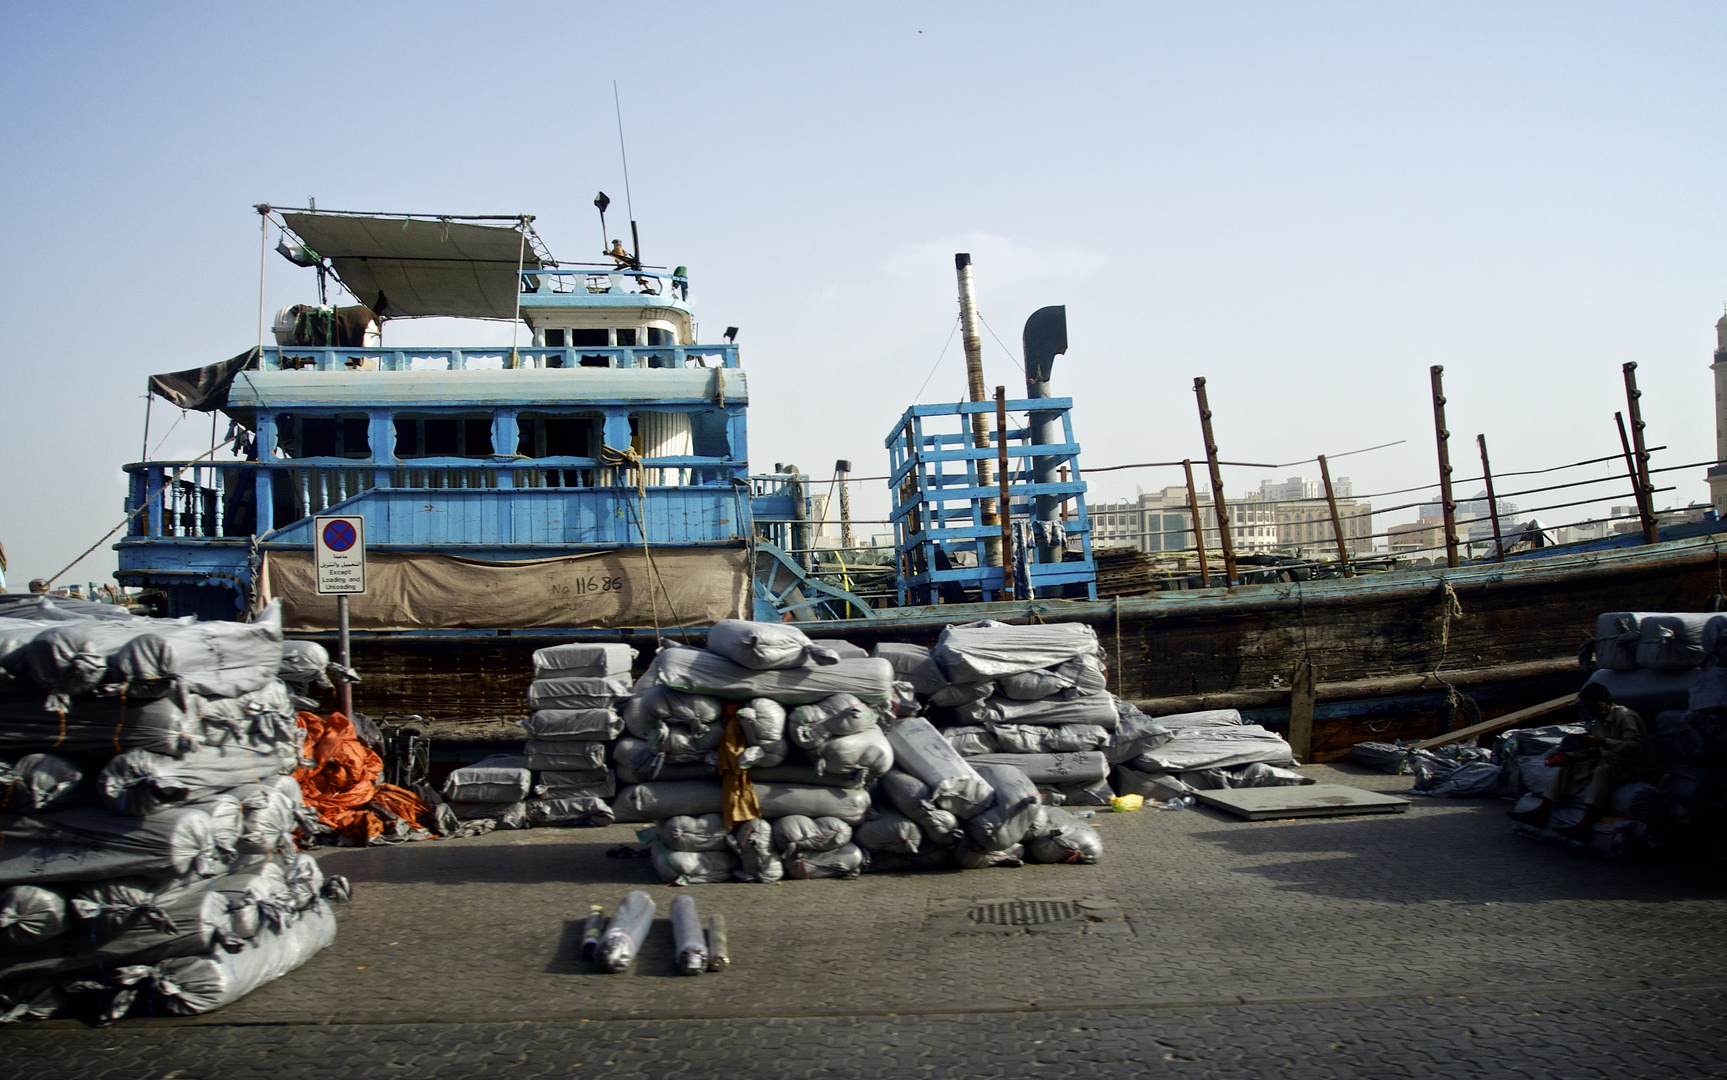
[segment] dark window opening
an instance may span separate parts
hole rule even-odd
[[[366,414],[352,414],[333,416],[285,414],[278,416],[277,431],[277,449],[289,458],[338,457],[354,459],[370,459],[369,422]]]
[[[578,328],[569,330],[569,337],[570,345],[574,347],[606,347],[610,344],[607,332],[604,328]]]
[[[646,329],[647,345],[651,347],[660,346],[670,346],[674,344],[672,333],[664,328],[650,327]]]
[[[545,347],[552,347],[561,348],[565,346],[566,332],[564,328],[551,328],[544,331]]]
[[[517,454],[529,458],[564,457],[590,458],[597,456],[602,423],[601,418],[595,416],[522,413],[518,415],[518,439]]]
[[[394,421],[396,437],[396,458],[452,457],[481,458],[493,456],[492,423],[490,416],[397,416]]]
[[[637,341],[637,333],[635,328],[620,328],[616,330],[617,340],[617,345],[621,347],[632,347],[636,345]]]

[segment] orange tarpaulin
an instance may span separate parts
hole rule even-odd
[[[306,804],[318,810],[320,820],[353,845],[363,846],[389,829],[385,816],[392,815],[424,828],[431,816],[430,808],[409,790],[378,782],[384,766],[378,754],[361,742],[349,718],[338,712],[326,717],[302,711],[297,718],[307,731],[302,757],[315,763],[295,771]]]

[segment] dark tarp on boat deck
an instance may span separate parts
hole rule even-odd
[[[189,370],[149,376],[150,391],[183,409],[210,412],[226,407],[230,385],[240,372],[257,364],[262,351],[255,347],[226,361]]]
[[[735,547],[655,548],[650,567],[641,548],[627,548],[524,561],[494,562],[436,553],[370,552],[367,557],[367,592],[350,597],[350,623],[355,630],[480,629],[704,627],[723,619],[745,618],[750,610],[750,552],[741,544]],[[284,605],[284,628],[296,631],[334,630],[337,626],[336,596],[318,594],[312,551],[265,549],[260,580],[260,603],[280,598]]]
[[[440,316],[509,319],[514,318],[519,287],[518,269],[540,269],[543,264],[532,240],[523,241],[529,226],[506,227],[451,221],[283,211],[282,220],[308,246],[327,259],[344,286],[382,318]]]

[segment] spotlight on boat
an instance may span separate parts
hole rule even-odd
[[[594,204],[603,215],[609,207],[611,200],[603,191],[597,194],[594,200]]]
[[[283,257],[298,266],[309,268],[320,265],[321,259],[317,252],[303,244],[290,244],[284,239],[279,242],[276,251]]]
[[[727,328],[723,336],[726,343],[735,343],[739,328],[732,326]]]

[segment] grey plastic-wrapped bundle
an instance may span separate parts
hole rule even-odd
[[[1687,690],[1687,703],[1691,711],[1727,709],[1727,667],[1712,658],[1711,662],[1707,663],[1695,673],[1695,680]]]
[[[279,850],[293,851],[292,833],[298,824],[299,811],[304,805],[302,792],[297,781],[291,776],[277,776],[251,789],[235,788],[228,793],[239,799],[243,810],[243,826],[235,847],[239,855],[269,855]]]
[[[612,745],[612,760],[616,766],[618,782],[627,785],[664,781],[714,780],[717,775],[713,766],[707,763],[687,764],[667,764],[663,756],[650,743],[625,735]]]
[[[1412,788],[1413,792],[1433,797],[1464,798],[1497,798],[1501,789],[1501,771],[1498,765],[1487,761],[1443,757],[1426,750],[1412,749],[1409,753],[1409,765],[1415,778]]]
[[[165,624],[158,620],[114,651],[108,658],[108,682],[125,685],[134,693],[166,680],[193,692],[212,697],[231,698],[260,689],[277,680],[283,657],[280,601],[273,601],[252,623],[218,621]]]
[[[982,725],[958,725],[941,729],[941,734],[958,753],[966,757],[997,752],[1000,748],[991,729]]]
[[[627,786],[620,791],[613,807],[618,822],[654,822],[679,814],[695,815],[720,812],[722,802],[721,785],[717,780],[659,781]],[[869,795],[863,790],[809,786],[759,781],[754,783],[762,815],[771,819],[791,814],[837,817],[850,823],[862,821],[869,813]]]
[[[541,795],[529,800],[524,809],[529,826],[538,827],[571,826],[594,827],[612,824],[614,817],[608,798],[597,796],[563,796]]]
[[[1037,820],[1042,808],[1037,790],[1025,772],[1011,766],[983,764],[978,766],[978,771],[994,790],[995,800],[989,808],[965,822],[966,834],[974,844],[987,851],[1003,851],[1021,843]]]
[[[101,804],[113,813],[141,817],[178,802],[196,801],[233,787],[259,784],[293,769],[298,760],[291,748],[281,747],[259,752],[242,745],[205,745],[177,758],[141,750],[128,751],[111,759],[96,779],[96,794]]]
[[[657,751],[663,755],[668,764],[692,764],[708,762],[712,753],[718,748],[724,736],[724,729],[718,725],[710,725],[698,735],[678,726],[667,726],[656,745]]]
[[[873,658],[843,660],[828,666],[758,671],[734,663],[708,650],[669,646],[658,653],[638,684],[644,686],[661,685],[692,693],[710,695],[736,700],[766,697],[788,705],[809,704],[845,692],[872,704],[885,705],[892,703],[893,668],[886,661]]]
[[[238,845],[245,826],[244,808],[239,798],[223,792],[205,793],[203,797],[174,805],[201,810],[211,819],[212,842],[219,859],[225,862],[231,862],[238,856]]]
[[[1102,838],[1095,829],[1068,812],[1053,808],[1043,810],[1043,820],[1035,830],[1037,834],[1025,842],[1025,851],[1031,862],[1055,864],[1095,864],[1102,859]]]
[[[1015,724],[1049,726],[1088,725],[1113,731],[1119,720],[1113,697],[1107,694],[1095,694],[1071,698],[1049,698],[1038,701],[1016,701],[1006,698],[994,697],[955,709],[956,715],[964,722],[991,725]]]
[[[1109,764],[1106,757],[1099,751],[1040,754],[1003,754],[981,755],[967,759],[981,774],[986,766],[1013,768],[1025,775],[1032,784],[1065,785],[1095,783],[1108,778]]]
[[[70,922],[66,900],[60,893],[40,886],[24,884],[0,889],[0,942],[11,948],[23,949],[57,937],[66,930]]]
[[[847,774],[821,772],[819,763],[812,763],[800,756],[783,764],[765,767],[751,767],[750,774],[752,780],[758,782],[764,781],[785,784],[824,786],[844,788],[860,788],[866,786],[863,777]]]
[[[297,755],[302,746],[305,733],[298,725],[295,716],[296,709],[281,682],[274,682],[262,688],[233,698],[214,698],[188,697],[191,710],[197,717],[201,742],[208,745],[238,746],[260,752],[272,749],[283,750],[288,758]]]
[[[208,885],[211,892],[224,898],[228,909],[229,929],[236,936],[252,940],[264,926],[280,927],[318,898],[314,889],[308,897],[290,886],[281,862],[269,861],[236,873],[215,879]]]
[[[624,723],[618,712],[612,709],[551,709],[533,712],[520,723],[529,738],[548,741],[590,741],[607,742],[617,739],[624,729]]]
[[[308,689],[314,686],[328,687],[330,683],[326,673],[331,659],[327,649],[317,642],[294,640],[282,641],[282,655],[278,671],[280,679],[289,684]]]
[[[533,655],[534,679],[565,677],[601,678],[617,675],[627,675],[638,651],[623,643],[572,643],[539,649]]]
[[[797,880],[810,880],[824,878],[856,878],[868,867],[868,856],[857,844],[849,843],[830,851],[818,852],[803,852],[785,861],[787,876]]]
[[[1629,671],[1602,669],[1593,673],[1586,682],[1606,686],[1615,703],[1643,712],[1687,708],[1692,690],[1702,679],[1702,669],[1671,671],[1639,669]]]
[[[798,814],[789,814],[772,821],[772,833],[775,850],[785,859],[801,853],[828,852],[851,842],[853,834],[851,825],[835,817],[827,816],[816,818]]]
[[[500,829],[514,830],[529,828],[528,805],[525,800],[509,802],[471,802],[450,800],[447,804],[460,821],[492,821]]]
[[[123,696],[72,698],[63,711],[50,710],[48,695],[27,694],[14,696],[0,695],[0,752],[52,751],[62,753],[113,753],[136,749],[182,756],[199,744],[202,728],[195,712],[190,712],[172,697],[139,702]]]
[[[877,853],[893,855],[917,855],[925,842],[925,835],[919,826],[909,818],[894,811],[883,811],[873,818],[859,825],[853,834],[853,841],[873,855]]]
[[[863,648],[843,639],[821,639],[811,638],[812,644],[820,648],[824,648],[834,652],[840,659],[858,659],[870,657],[871,653]]]
[[[1582,724],[1566,724],[1534,728],[1512,729],[1496,737],[1493,750],[1494,760],[1501,768],[1501,797],[1516,799],[1528,793],[1544,796],[1557,770],[1544,764],[1544,758],[1559,747],[1565,735],[1587,733]]]
[[[935,694],[949,686],[950,682],[932,658],[930,648],[912,644],[884,642],[875,645],[871,655],[887,661],[893,668],[896,679],[909,682],[916,694],[927,697]]]
[[[531,772],[524,762],[519,765],[497,761],[506,755],[499,755],[480,763],[455,770],[450,773],[442,790],[443,797],[453,803],[503,803],[518,802],[526,798],[530,791]]]
[[[1639,624],[1639,640],[1636,652],[1637,666],[1646,669],[1664,671],[1682,671],[1701,666],[1706,655],[1703,637],[1704,625],[1716,616],[1711,613],[1667,613],[1646,615]]]
[[[883,776],[877,788],[900,813],[914,822],[932,841],[942,844],[950,844],[958,840],[963,832],[959,819],[953,814],[934,805],[929,787],[908,773],[895,769]]]
[[[700,735],[721,718],[722,702],[716,696],[682,692],[668,687],[651,685],[644,688],[624,706],[625,728],[636,737],[654,741],[668,723],[678,724],[694,734]]]
[[[66,698],[90,695],[110,680],[108,660],[128,642],[151,629],[156,620],[138,618],[123,620],[82,620],[61,623],[39,632],[5,658],[6,670],[17,679],[26,679],[52,696],[57,704],[63,704]]]
[[[1004,724],[994,726],[991,731],[1000,753],[1027,754],[1071,753],[1096,750],[1110,741],[1110,732],[1099,726],[1081,724],[1054,726]]]
[[[657,836],[661,842],[674,851],[695,852],[725,850],[730,847],[731,834],[719,813],[697,815],[677,815],[659,822],[656,827]]]
[[[1012,868],[1024,865],[1025,853],[1023,845],[1017,844],[1000,851],[988,851],[968,841],[956,846],[953,850],[954,861],[963,869],[972,870],[995,868]]]
[[[1621,785],[1611,793],[1611,815],[1640,821],[1653,826],[1665,824],[1667,814],[1665,801],[1659,788],[1647,782],[1636,782]]]
[[[740,865],[737,854],[728,849],[694,852],[676,851],[657,841],[650,845],[651,861],[655,871],[664,883],[675,886],[722,883],[732,880]]]
[[[1138,795],[1147,800],[1165,801],[1192,794],[1195,789],[1177,776],[1161,772],[1144,772],[1130,766],[1118,766],[1112,771],[1113,786],[1119,795]]]
[[[263,927],[247,947],[236,953],[217,951],[203,956],[168,959],[157,965],[152,983],[159,1001],[169,1013],[188,1015],[206,1012],[236,1001],[260,987],[291,972],[334,941],[337,921],[328,903],[321,900],[282,927]]]
[[[1101,748],[1112,764],[1120,764],[1133,760],[1146,750],[1170,737],[1175,729],[1158,723],[1130,703],[1117,698],[1114,702],[1118,718],[1117,726],[1109,735],[1108,740]]]
[[[609,799],[615,797],[617,788],[614,773],[608,767],[588,770],[559,770],[542,772],[535,790],[536,794],[558,798],[581,797],[595,797]]]
[[[869,793],[861,789],[798,785],[763,781],[754,784],[762,816],[772,819],[797,814],[815,818],[833,817],[854,826],[865,819],[871,810]]]
[[[780,623],[755,622],[729,619],[716,622],[708,632],[707,649],[734,663],[753,670],[780,670],[812,665],[830,666],[839,663],[840,655],[833,649],[815,644],[796,627]]]
[[[599,769],[605,766],[608,757],[606,744],[602,742],[586,741],[528,739],[525,744],[525,758],[529,770],[549,770],[554,771]]]
[[[126,926],[124,930],[99,942],[95,957],[102,963],[144,963],[169,957],[198,956],[219,946],[232,951],[244,939],[232,933],[228,897],[209,888],[208,883],[160,890]],[[117,901],[101,891],[102,882],[89,892],[81,891],[70,899],[70,905],[84,921],[100,924],[105,921],[98,915],[84,916],[86,897],[94,908]]]
[[[1053,667],[1000,676],[996,681],[998,694],[1011,699],[1026,701],[1042,700],[1066,692],[1066,696],[1094,695],[1103,693],[1106,688],[1106,676],[1101,662],[1095,654],[1076,657]]]
[[[673,899],[670,910],[677,969],[683,975],[700,975],[706,971],[709,959],[706,937],[702,928],[694,900],[688,895],[681,895]]]
[[[656,905],[648,894],[639,890],[632,890],[626,896],[609,922],[596,951],[596,959],[607,972],[616,973],[627,969],[633,961],[652,926]]]
[[[1078,783],[1055,785],[1039,785],[1040,792],[1050,792],[1059,798],[1050,801],[1060,805],[1087,807],[1101,807],[1110,806],[1116,793],[1111,787],[1108,779],[1086,783]]]
[[[1239,710],[1227,708],[1164,715],[1152,718],[1152,723],[1172,734],[1179,731],[1206,728],[1224,728],[1242,726],[1243,720]]]
[[[756,698],[748,701],[737,709],[737,715],[744,740],[748,747],[760,752],[751,755],[744,767],[755,769],[769,768],[783,764],[790,753],[790,743],[786,737],[787,715],[785,707],[769,698]]]
[[[868,786],[893,766],[893,750],[885,734],[877,727],[831,739],[821,745],[816,769],[819,774],[859,786]]]
[[[1229,767],[1257,762],[1288,767],[1295,764],[1289,744],[1280,736],[1257,725],[1242,724],[1211,727],[1192,727],[1176,731],[1170,739],[1142,753],[1134,764],[1145,772],[1177,772],[1216,767]]]
[[[52,754],[28,754],[10,767],[0,763],[0,804],[10,813],[34,813],[67,807],[92,800],[94,791],[83,767],[74,762]]]
[[[0,886],[100,879],[137,874],[214,874],[218,868],[211,818],[201,810],[184,808],[167,809],[145,818],[122,817],[91,807],[27,816],[0,815],[0,833],[6,840],[0,847]]]
[[[930,787],[932,804],[963,819],[973,816],[985,809],[994,799],[994,790],[965,759],[959,755],[927,719],[913,717],[903,721],[887,734],[897,767],[915,777]]]
[[[960,708],[977,703],[994,695],[997,687],[994,680],[974,683],[951,683],[929,696],[930,705],[945,708]]]
[[[620,699],[628,698],[632,692],[632,682],[626,674],[601,677],[569,676],[537,679],[528,686],[527,706],[531,712],[546,709],[596,709],[611,708]]]
[[[1095,632],[1087,625],[1079,623],[1059,623],[1019,626],[990,621],[945,628],[932,654],[954,683],[978,682],[1061,664],[1075,657],[1095,655],[1099,650]]]
[[[817,752],[829,740],[872,730],[879,730],[877,710],[852,694],[838,694],[817,702],[794,708],[788,718],[787,725],[792,742],[807,753]]]
[[[738,854],[740,863],[737,875],[741,880],[772,884],[784,878],[784,867],[775,850],[772,823],[764,819],[756,818],[739,823],[732,833],[731,847]]]
[[[1593,644],[1596,665],[1601,668],[1618,671],[1630,671],[1638,668],[1637,651],[1640,642],[1640,624],[1648,613],[1634,612],[1611,612],[1598,615]]]

